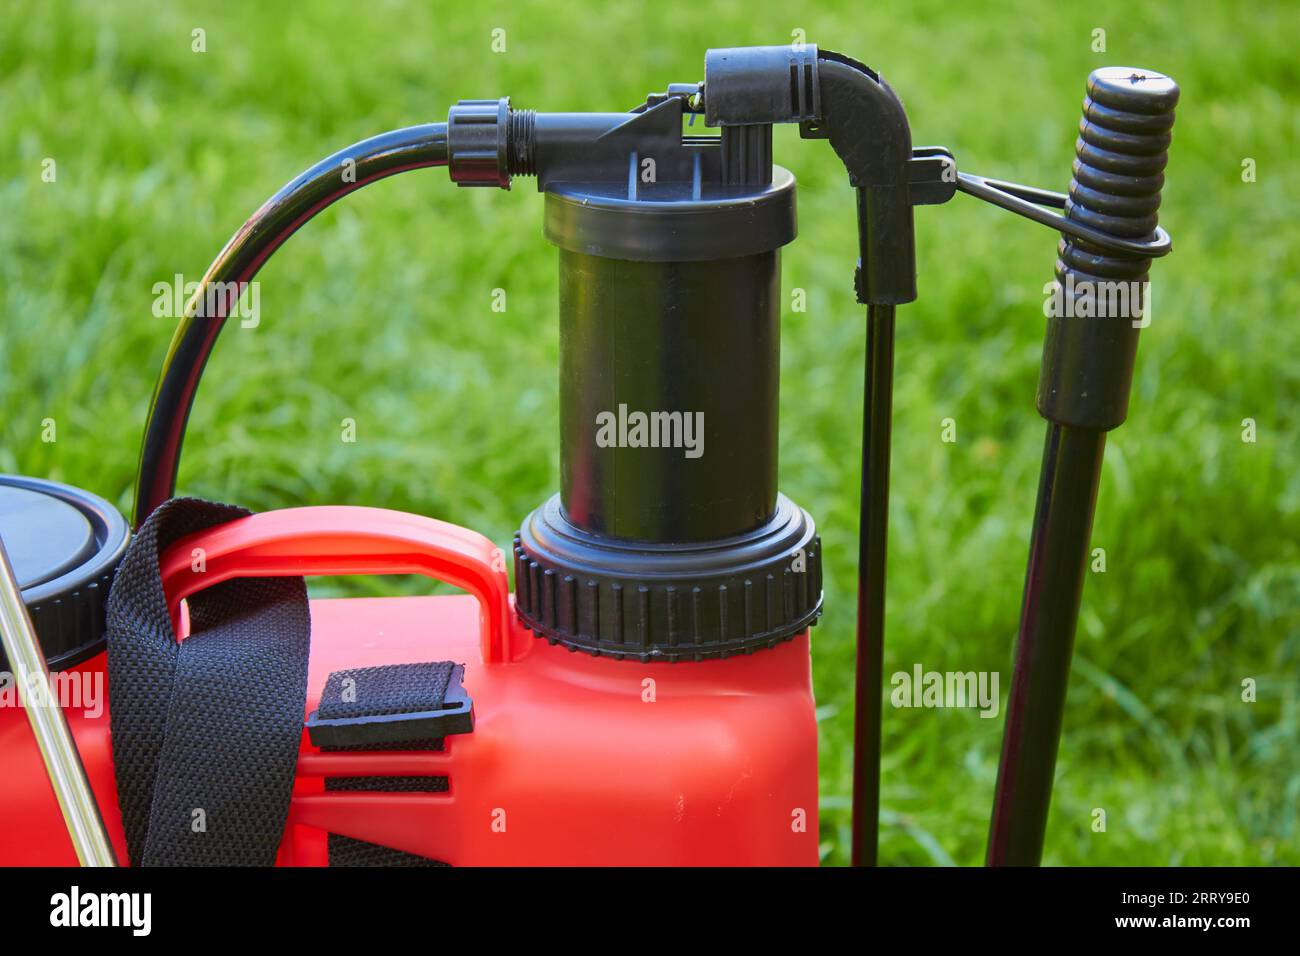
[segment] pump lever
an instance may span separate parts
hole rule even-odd
[[[1069,195],[1062,193],[958,171],[953,154],[946,147],[916,147],[908,166],[912,205],[933,205],[945,203],[958,191],[1048,227],[1071,238],[1085,241],[1107,252],[1146,258],[1157,258],[1168,254],[1172,248],[1171,236],[1157,224],[1152,235],[1144,239],[1127,238],[1084,224],[1048,209],[1067,209]]]
[[[1149,239],[1128,238],[1095,228],[1043,208],[1067,209],[1069,195],[993,179],[969,173],[957,173],[956,188],[962,192],[1041,224],[1072,238],[1079,239],[1110,252],[1142,258],[1153,258],[1165,256],[1172,250],[1171,238],[1163,228],[1157,225]]]

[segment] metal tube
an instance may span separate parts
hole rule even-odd
[[[76,746],[61,708],[51,694],[48,669],[4,546],[0,540],[0,637],[25,711],[44,762],[51,785],[62,812],[75,851],[82,866],[114,867],[118,864]]]
[[[873,304],[868,307],[861,478],[854,743],[853,802],[851,861],[853,866],[876,866],[878,843],[885,591],[895,317],[895,306]]]
[[[173,495],[186,424],[204,366],[229,313],[245,283],[251,281],[266,260],[302,225],[340,198],[372,182],[407,170],[448,164],[447,123],[433,123],[389,132],[358,142],[317,163],[274,194],[238,230],[209,267],[187,307],[170,344],[148,414],[139,467],[134,518],[137,529],[157,506]],[[209,298],[216,300],[214,314],[204,312]]]
[[[1050,801],[1076,626],[1088,563],[1090,538],[1105,442],[1105,431],[1048,423],[1031,543],[987,856],[988,866],[1035,866],[1040,862]]]

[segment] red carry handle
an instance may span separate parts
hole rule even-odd
[[[176,634],[182,634],[180,603],[192,594],[232,578],[251,577],[368,574],[422,574],[464,589],[479,599],[481,652],[484,662],[506,661],[506,636],[510,618],[508,580],[503,553],[488,539],[475,531],[435,519],[385,509],[348,506],[321,506],[284,509],[256,514],[186,536],[173,544],[160,558],[161,577]]]

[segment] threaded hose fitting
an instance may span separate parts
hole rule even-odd
[[[536,112],[532,110],[521,110],[511,109],[509,113],[509,127],[507,137],[507,171],[513,175],[536,175],[535,135],[536,123]]]

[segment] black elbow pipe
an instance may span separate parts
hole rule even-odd
[[[828,51],[819,51],[820,102],[823,115],[823,132],[849,172],[850,183],[857,189],[860,257],[857,285],[859,302],[872,305],[896,305],[914,301],[917,297],[913,205],[910,186],[910,164],[913,156],[910,128],[902,102],[881,76],[856,60]]]

